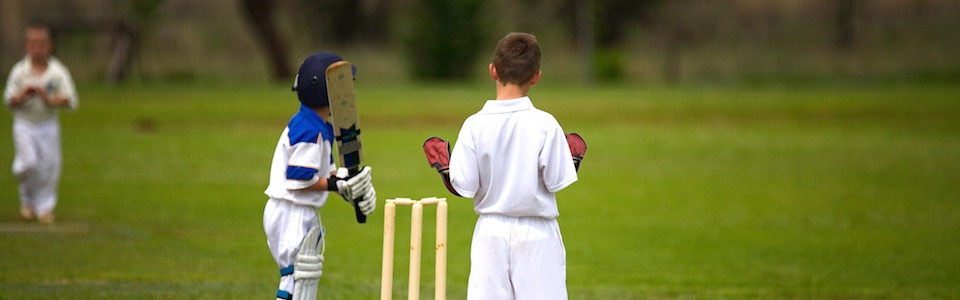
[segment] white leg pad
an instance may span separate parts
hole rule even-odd
[[[316,299],[319,280],[322,275],[322,271],[324,244],[323,229],[318,226],[314,226],[304,238],[301,244],[296,260],[293,274],[295,282],[292,300],[314,300]]]

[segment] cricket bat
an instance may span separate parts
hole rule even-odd
[[[339,166],[348,169],[351,176],[359,172],[363,158],[360,126],[354,86],[354,80],[351,63],[346,61],[339,61],[329,66],[326,70],[326,80],[329,102],[333,123]],[[359,199],[348,199],[354,207],[358,223],[366,223],[366,217],[358,206]]]

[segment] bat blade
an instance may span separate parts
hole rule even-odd
[[[334,128],[338,161],[340,166],[348,169],[351,175],[357,174],[363,161],[363,154],[360,125],[354,85],[354,80],[351,63],[344,61],[339,61],[329,66],[326,71],[326,80],[329,102]],[[366,216],[361,211],[357,203],[359,199],[351,199],[359,223],[366,223]]]

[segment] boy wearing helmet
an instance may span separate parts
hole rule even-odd
[[[320,217],[319,210],[325,203],[330,192],[336,192],[346,199],[362,199],[357,203],[363,214],[368,216],[376,208],[376,194],[371,182],[371,167],[364,167],[354,176],[348,177],[346,169],[338,170],[334,164],[333,153],[334,132],[330,120],[330,110],[325,77],[327,66],[344,59],[332,52],[317,52],[306,58],[301,65],[293,87],[301,104],[299,110],[291,119],[281,135],[274,154],[270,174],[270,181],[265,193],[269,197],[264,210],[263,222],[269,248],[280,270],[281,279],[276,298],[281,299],[312,299],[316,297],[317,284],[322,273],[324,229]]]

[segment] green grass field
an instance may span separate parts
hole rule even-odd
[[[578,131],[590,145],[578,182],[560,193],[561,226],[567,251],[568,289],[573,299],[960,299],[960,87],[943,85],[784,87],[610,87],[590,88],[542,85],[531,93],[535,105],[554,114],[567,131]],[[8,169],[13,155],[9,112],[0,116],[0,299],[83,299],[144,298],[269,299],[275,293],[278,271],[267,249],[261,222],[268,168],[277,138],[297,104],[286,86],[137,85],[117,87],[82,86],[80,111],[62,114],[64,159],[57,224],[49,227],[18,221],[16,183]],[[480,108],[484,99],[492,96],[492,87],[370,85],[358,83],[367,164],[373,166],[380,206],[367,225],[356,224],[351,207],[334,197],[322,211],[327,233],[327,252],[320,294],[323,299],[378,299],[382,232],[382,198],[449,196],[422,155],[420,144],[431,135],[454,139],[463,119]],[[470,200],[450,198],[448,298],[465,299],[470,239],[476,218]],[[409,233],[399,228],[395,296],[405,299],[407,254],[402,252]],[[432,299],[433,252],[424,252],[423,298]],[[426,209],[425,242],[432,243],[432,209]],[[398,223],[409,222],[402,209]]]

